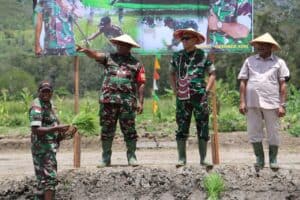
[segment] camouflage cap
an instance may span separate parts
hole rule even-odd
[[[49,90],[52,92],[53,91],[53,87],[51,83],[48,81],[43,81],[39,84],[38,91]]]

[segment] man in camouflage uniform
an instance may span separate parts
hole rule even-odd
[[[176,166],[179,167],[186,164],[186,142],[189,135],[189,130],[192,114],[195,116],[198,140],[198,145],[200,157],[200,164],[205,166],[212,167],[211,165],[205,161],[207,146],[207,142],[209,139],[209,131],[208,127],[209,117],[209,108],[207,100],[207,95],[213,84],[215,79],[215,68],[213,64],[206,56],[203,50],[197,49],[195,45],[204,42],[205,38],[198,32],[191,28],[187,29],[180,29],[174,32],[173,37],[182,42],[184,49],[173,54],[170,66],[170,77],[171,85],[176,96],[176,120],[178,127],[176,134],[177,145],[179,160]],[[205,82],[205,75],[207,71],[209,75],[208,83]]]
[[[57,165],[56,154],[60,141],[66,137],[72,137],[72,135],[67,136],[63,134],[70,128],[68,125],[59,125],[59,122],[54,112],[53,107],[51,100],[53,89],[50,83],[45,81],[40,84],[38,91],[38,98],[35,98],[29,111],[29,117],[31,128],[31,140],[32,146],[31,148],[35,173],[37,180],[37,191],[35,199],[41,199],[45,200],[54,199],[54,195],[55,187],[57,184]]]
[[[115,25],[111,24],[111,18],[108,16],[101,18],[99,26],[99,30],[95,33],[89,37],[88,36],[88,41],[90,41],[94,39],[98,36],[103,33],[105,36],[105,37],[109,39],[117,37],[123,34],[121,28]]]
[[[35,12],[37,13],[37,17],[35,37],[35,51],[36,55],[75,55],[76,52],[75,45],[73,29],[73,23],[76,18],[83,16],[83,6],[79,0],[40,0],[37,4],[35,8]],[[44,41],[42,46],[40,39],[42,33],[42,29],[44,23]],[[42,50],[43,45],[44,47]]]
[[[252,0],[211,0],[211,7],[210,14],[208,18],[208,23],[207,42],[213,45],[230,44],[247,44],[251,38],[251,34],[249,34],[251,29],[252,19],[252,6],[251,4]]]
[[[91,58],[95,59],[103,65],[105,70],[105,73],[100,100],[100,110],[99,114],[100,118],[100,124],[102,127],[101,133],[102,147],[103,150],[102,155],[102,161],[100,167],[108,166],[111,164],[112,144],[116,129],[117,120],[119,120],[121,130],[124,136],[127,148],[127,154],[128,164],[133,166],[137,165],[137,161],[135,153],[136,150],[137,134],[135,127],[136,110],[139,115],[143,111],[143,107],[145,76],[144,66],[135,58],[130,53],[131,48],[135,47],[139,48],[139,45],[128,35],[125,34],[109,40],[117,47],[117,52],[108,54],[96,52],[89,49],[78,46],[78,51],[84,53]],[[138,96],[138,102],[137,99],[137,94]]]
[[[197,31],[198,30],[198,26],[196,22],[194,20],[178,21],[177,21],[170,17],[166,17],[164,20],[165,25],[174,31],[181,29],[192,28]],[[180,42],[174,38],[173,37],[172,42],[168,47],[168,49],[172,49],[173,46],[178,46],[178,45]]]

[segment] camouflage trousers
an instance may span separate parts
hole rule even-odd
[[[33,139],[32,140],[32,145],[31,149],[32,153],[34,167],[35,173],[37,180],[37,195],[43,194],[46,190],[52,190],[54,191],[57,184],[57,167],[56,152],[58,147],[58,143],[54,141],[41,141],[37,139]],[[36,137],[32,136],[32,138]]]
[[[117,122],[119,119],[119,124],[122,132],[124,136],[124,140],[126,141],[131,140],[137,140],[137,133],[135,127],[135,122],[136,112],[135,114],[136,109],[130,105],[124,104],[105,103],[101,103],[100,106],[99,117],[100,115],[100,126],[102,127],[101,134],[101,140],[105,140],[112,139],[115,135],[116,128]]]
[[[189,130],[191,122],[192,114],[194,114],[195,121],[196,123],[197,135],[198,137],[207,141],[209,140],[209,130],[208,126],[209,120],[209,108],[208,104],[207,95],[205,94],[199,94],[195,95],[192,95],[190,99],[186,100],[182,100],[176,99],[176,120],[178,127],[177,131],[176,132],[176,139],[179,140],[185,140],[188,138],[189,134]]]

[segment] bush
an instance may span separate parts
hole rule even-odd
[[[233,107],[229,108],[223,108],[219,115],[218,116],[218,128],[220,132],[224,132],[241,131],[246,131],[247,129],[246,120],[244,116],[240,114],[237,107]]]
[[[300,120],[299,122],[292,125],[290,126],[292,127],[288,129],[288,133],[296,137],[300,137]]]

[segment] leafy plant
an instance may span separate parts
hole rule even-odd
[[[210,174],[204,178],[204,187],[208,194],[208,200],[218,200],[220,197],[221,192],[225,191],[225,183],[223,179],[219,174],[214,172]]]
[[[76,115],[72,121],[72,125],[75,125],[79,131],[80,133],[92,135],[95,133],[96,129],[96,127],[94,117],[91,113],[81,112],[77,115]]]
[[[240,114],[237,107],[223,107],[218,117],[218,127],[219,131],[224,132],[240,131],[244,131],[247,129],[246,124],[246,120],[244,116]]]
[[[297,124],[293,124],[291,127],[291,128],[288,129],[289,134],[290,134],[296,137],[300,137],[300,123],[298,122]]]

